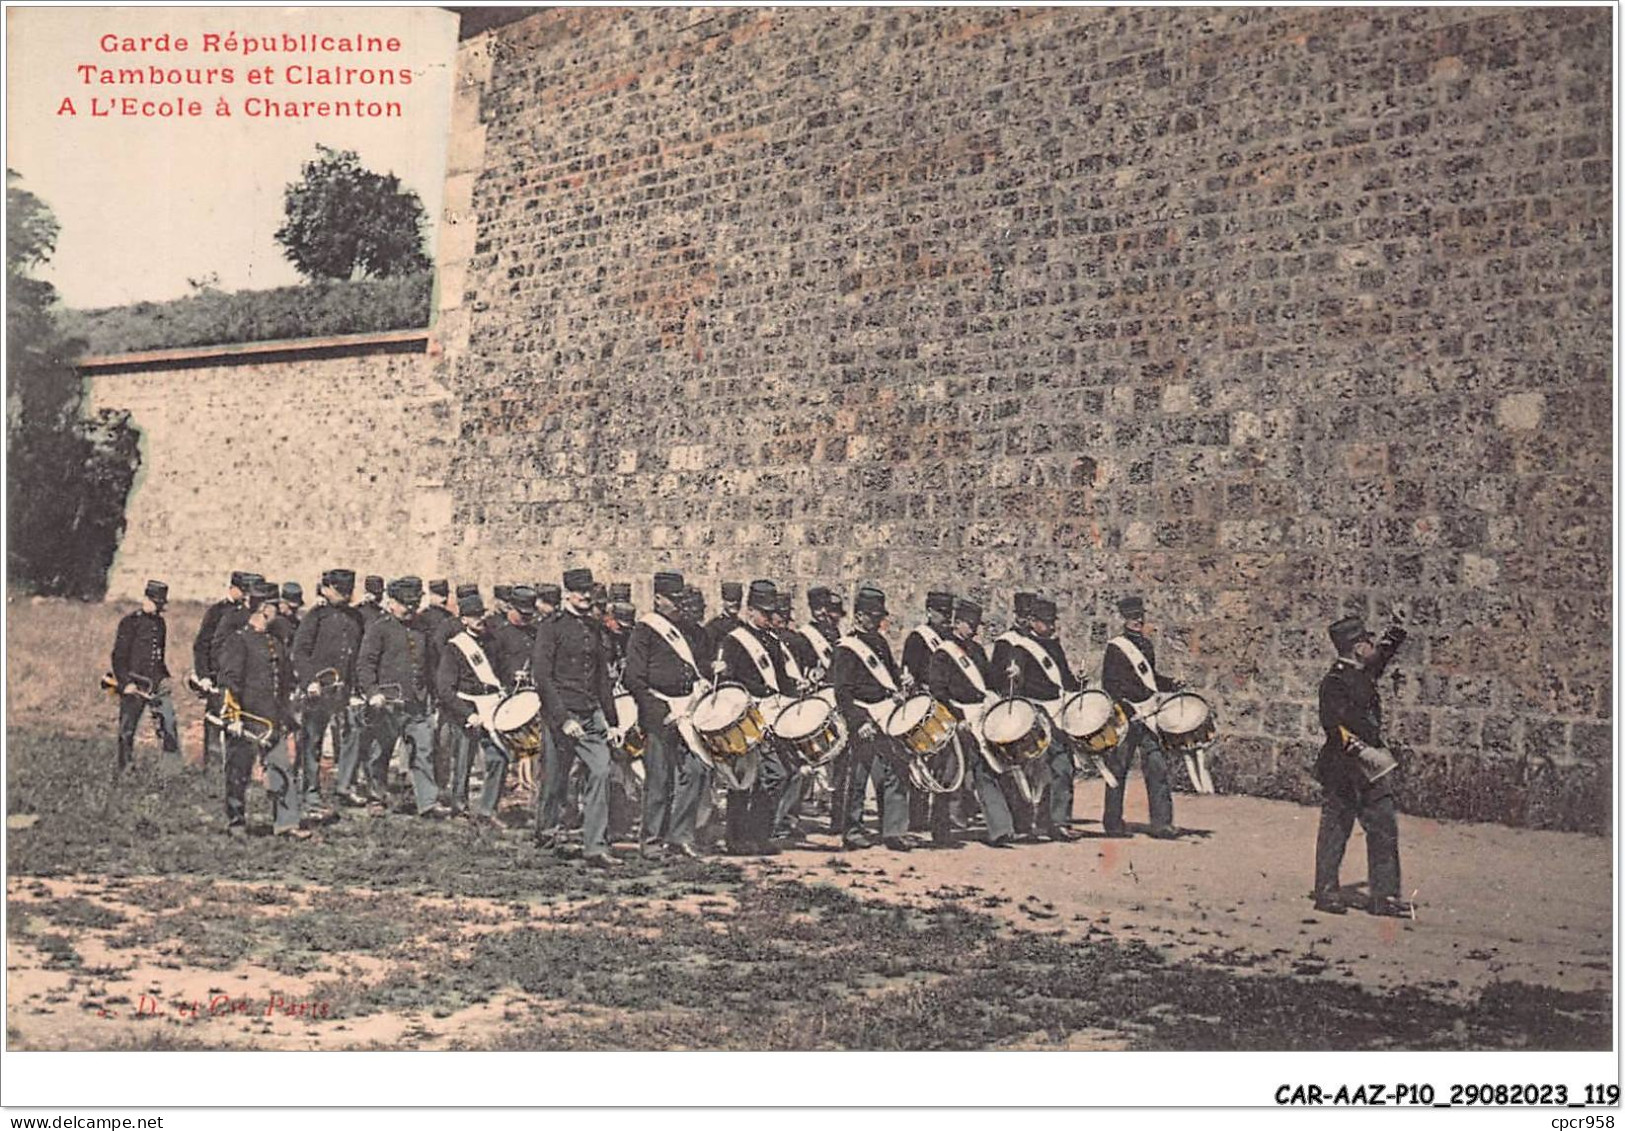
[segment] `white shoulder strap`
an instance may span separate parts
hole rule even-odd
[[[793,651],[787,646],[781,646],[782,657],[787,674],[795,684],[800,684],[804,679],[804,675],[796,658]]]
[[[1060,670],[1054,659],[1039,642],[1022,633],[1014,633],[1011,643],[1021,648],[1035,659],[1051,682],[1064,691]]]
[[[641,622],[655,631],[694,672],[696,676],[702,678],[699,668],[687,639],[668,619],[656,612],[648,612],[641,618]]]
[[[981,694],[982,698],[986,699],[990,692],[980,671],[967,652],[956,640],[945,640],[942,645],[942,649],[964,673],[969,681]]]
[[[779,693],[777,674],[771,659],[765,648],[749,629],[742,625],[730,631],[729,636],[740,644],[760,672],[766,684],[772,692]]]
[[[475,676],[488,687],[499,690],[502,686],[482,648],[466,630],[452,637],[450,642],[463,656]]]
[[[1130,662],[1143,685],[1149,693],[1155,694],[1158,690],[1154,671],[1140,649],[1125,636],[1118,636],[1109,641],[1108,646],[1118,648]]]
[[[824,635],[815,625],[809,623],[801,626],[799,631],[812,645],[819,659],[820,666],[828,669],[833,649]]]
[[[856,655],[879,683],[890,693],[895,694],[898,690],[896,683],[886,666],[867,643],[855,635],[846,635],[841,638],[839,645]]]
[[[942,647],[945,639],[932,627],[928,624],[922,624],[915,627],[909,635],[918,635],[933,653]]]

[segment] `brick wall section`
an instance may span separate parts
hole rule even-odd
[[[421,351],[98,375],[88,381],[89,408],[127,409],[142,434],[143,463],[128,503],[126,530],[109,579],[109,598],[138,598],[147,577],[164,577],[175,600],[213,600],[223,595],[230,570],[249,567],[277,581],[298,580],[312,601],[321,570],[351,563],[361,572],[429,574],[439,559],[439,541],[451,518],[450,497],[443,485],[447,438],[454,435],[454,406],[433,380],[433,364]]]
[[[1344,611],[1407,611],[1416,636],[1385,688],[1395,733],[1415,748],[1404,798],[1411,811],[1601,829],[1610,817],[1610,16],[1605,10],[554,10],[466,43],[461,106],[478,99],[479,138],[468,204],[478,235],[457,276],[470,323],[451,380],[462,408],[447,566],[460,574],[552,575],[576,559],[623,577],[673,563],[706,580],[774,576],[793,583],[879,581],[911,622],[928,585],[989,597],[997,616],[1022,583],[1058,596],[1071,649],[1096,666],[1118,595],[1145,591],[1170,666],[1222,706],[1221,786],[1305,798],[1327,622]]]

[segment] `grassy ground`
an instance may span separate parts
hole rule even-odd
[[[1318,977],[1261,973],[1245,951],[1176,962],[1139,939],[1092,927],[1083,939],[1015,928],[968,892],[946,890],[908,906],[798,879],[794,864],[646,863],[633,859],[617,874],[594,873],[534,848],[521,832],[487,833],[459,824],[348,814],[313,843],[223,837],[219,777],[159,771],[150,733],[143,733],[136,769],[113,786],[112,704],[93,690],[117,611],[57,604],[12,606],[8,787],[8,942],[41,990],[19,1004],[15,971],[10,1037],[20,1047],[189,1048],[224,1042],[214,1030],[131,1022],[86,1028],[85,1017],[128,1015],[137,997],[194,978],[206,988],[241,976],[269,986],[296,985],[327,1014],[299,1031],[300,1047],[963,1049],[1074,1044],[1081,1033],[1103,1046],[1149,1049],[1607,1048],[1610,1037],[1608,997],[1500,982],[1469,999],[1434,997],[1416,988],[1384,994]],[[291,1047],[268,1027],[233,1032],[231,1044]],[[483,1011],[481,1025],[456,1029],[447,1020]],[[182,693],[183,728],[197,706]],[[263,820],[263,795],[250,792],[254,815]],[[190,641],[184,609],[174,634]]]

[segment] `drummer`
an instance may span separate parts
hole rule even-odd
[[[1031,594],[1028,599],[1024,626],[997,643],[992,658],[992,669],[996,677],[1014,678],[1016,693],[1044,707],[1053,716],[1057,714],[1065,695],[1081,690],[1081,683],[1073,672],[1056,633],[1057,605],[1052,599]],[[1038,839],[1075,840],[1080,836],[1069,827],[1072,818],[1074,766],[1070,742],[1057,729],[1046,759],[1047,781],[1043,795],[1034,804],[1033,829]]]
[[[770,617],[770,629],[780,645],[786,671],[792,682],[795,698],[810,696],[819,691],[820,658],[812,640],[793,625],[793,600],[790,592],[782,589]],[[800,820],[811,776],[786,763],[787,778],[775,806],[772,839],[775,843],[793,841],[800,831]]]
[[[1124,623],[1124,632],[1107,643],[1102,666],[1102,686],[1131,718],[1125,739],[1108,759],[1108,766],[1118,782],[1106,790],[1102,825],[1106,837],[1127,837],[1122,814],[1128,771],[1137,750],[1141,752],[1151,825],[1149,835],[1162,839],[1175,839],[1179,834],[1173,823],[1173,807],[1166,757],[1156,732],[1148,723],[1159,701],[1158,693],[1179,690],[1181,683],[1157,672],[1154,643],[1146,633],[1144,600],[1137,595],[1124,598],[1117,604]]]
[[[486,636],[483,601],[477,591],[458,596],[458,631],[448,637],[439,655],[434,682],[435,696],[443,717],[453,725],[453,760],[450,788],[453,815],[467,815],[470,768],[476,750],[483,756],[484,784],[473,819],[478,823],[498,826],[496,815],[507,773],[508,755],[491,733],[490,722],[470,697],[481,696],[488,704],[502,695],[501,680],[487,656],[483,642]]]
[[[784,650],[771,629],[771,618],[779,603],[778,587],[772,580],[752,580],[747,592],[743,621],[722,637],[714,667],[722,682],[741,685],[756,703],[769,727],[779,711],[797,693],[786,667]],[[788,766],[772,741],[763,741],[759,750],[759,766],[755,782],[749,790],[729,790],[727,802],[725,845],[730,855],[777,855],[781,849],[771,841],[778,799],[788,776]]]
[[[934,698],[945,705],[962,724],[967,722],[967,708],[982,709],[993,699],[991,667],[984,648],[976,638],[984,610],[973,600],[959,599],[955,606],[951,634],[930,658],[929,687]],[[971,776],[986,819],[988,846],[1004,849],[1013,847],[1015,835],[1010,803],[1001,780],[981,753],[981,740],[972,733],[961,735]]]

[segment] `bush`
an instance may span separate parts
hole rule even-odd
[[[322,336],[423,328],[429,324],[433,279],[432,272],[389,279],[313,283],[269,290],[229,293],[210,291],[164,303],[143,302],[116,308],[59,311],[59,325],[67,335],[85,340],[90,355],[113,354],[145,350],[286,340]]]

